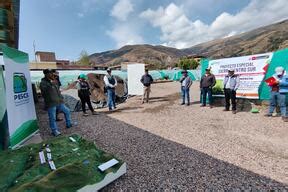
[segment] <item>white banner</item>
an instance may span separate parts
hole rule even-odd
[[[34,103],[32,89],[29,67],[28,62],[28,55],[15,49],[3,47],[3,53],[5,68],[5,74],[6,96],[6,102],[8,117],[8,122],[10,139],[10,143],[12,147],[20,143],[32,134],[38,129],[36,118],[35,108]]]
[[[127,66],[128,86],[128,94],[131,95],[142,95],[143,93],[143,86],[141,82],[140,81],[142,76],[144,75],[145,71],[145,64],[130,64]]]
[[[264,54],[260,54],[248,56],[229,58],[209,61],[209,66],[212,72],[215,76],[217,81],[216,85],[213,89],[214,95],[223,95],[223,81],[224,77],[228,74],[228,69],[235,69],[235,74],[238,74],[240,77],[240,86],[237,92],[237,97],[256,99],[259,99],[258,90],[260,85],[263,79],[266,72],[265,68],[268,66],[274,53],[266,53]]]

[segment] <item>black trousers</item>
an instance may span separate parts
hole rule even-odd
[[[83,113],[86,113],[86,102],[88,106],[92,113],[94,110],[91,103],[90,98],[90,96],[88,95],[81,95],[79,96],[80,98],[82,106],[82,109]]]
[[[232,104],[232,109],[233,111],[236,110],[236,91],[229,89],[224,89],[225,99],[225,106],[226,110],[229,110],[230,106],[230,99]]]

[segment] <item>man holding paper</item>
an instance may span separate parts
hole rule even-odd
[[[266,82],[271,88],[270,99],[269,110],[267,114],[264,116],[271,117],[276,107],[276,104],[278,104],[280,108],[282,118],[284,122],[288,122],[287,114],[286,109],[286,95],[288,92],[288,76],[283,74],[285,73],[285,71],[283,67],[276,67],[275,70],[275,74],[271,77],[266,80]]]

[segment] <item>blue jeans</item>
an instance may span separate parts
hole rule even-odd
[[[52,107],[48,108],[49,124],[51,129],[54,134],[55,131],[59,131],[59,130],[56,123],[56,110],[59,110],[59,112],[63,112],[65,117],[66,125],[66,127],[70,127],[71,125],[71,121],[70,110],[63,104],[59,104],[59,105]]]
[[[189,88],[185,88],[184,86],[181,86],[182,99],[182,103],[185,103],[185,98],[187,98],[187,104],[190,104],[190,97],[189,92],[190,92]]]
[[[107,89],[108,99],[108,106],[111,111],[113,106],[114,109],[116,107],[115,102],[115,89]]]
[[[286,117],[286,95],[284,94],[278,93],[280,92],[271,91],[270,95],[270,99],[269,112],[267,113],[272,114],[275,110],[277,103],[280,108],[281,114],[281,116]]]
[[[204,88],[202,88],[201,93],[202,91],[202,96],[203,100],[202,105],[205,106],[206,106],[206,98],[208,93],[208,98],[210,106],[212,103],[212,88],[206,87]]]

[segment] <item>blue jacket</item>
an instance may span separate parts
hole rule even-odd
[[[280,78],[279,85],[279,92],[282,93],[288,93],[288,75],[284,75],[284,76]]]

